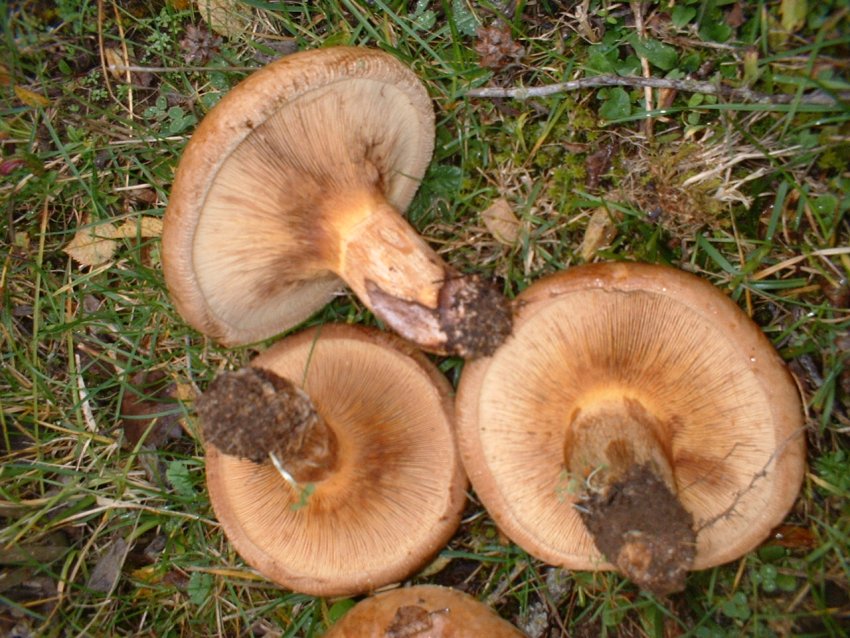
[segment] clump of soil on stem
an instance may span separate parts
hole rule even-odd
[[[256,463],[268,461],[270,452],[282,459],[290,456],[294,450],[304,447],[305,439],[312,432],[319,418],[308,396],[288,380],[264,369],[248,367],[234,372],[226,372],[215,379],[197,403],[197,410],[200,417],[205,443],[212,444],[226,454],[248,459]]]
[[[649,465],[644,464],[630,469],[621,480],[598,492],[593,492],[583,504],[581,516],[601,553],[628,577],[642,587],[660,596],[684,590],[686,573],[693,563],[696,549],[692,518],[666,484],[651,469]]]

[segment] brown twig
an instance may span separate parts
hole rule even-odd
[[[631,0],[631,8],[635,21],[635,25],[639,38],[646,39],[646,30],[643,18],[643,4],[638,0]],[[648,59],[638,49],[637,53],[641,64],[642,74],[644,78],[648,78],[652,77]],[[644,87],[645,108],[647,112],[653,112],[653,98],[652,87]],[[653,118],[649,117],[643,121],[644,134],[648,140],[652,140],[653,136]]]
[[[737,88],[711,82],[650,77],[600,75],[565,82],[527,88],[521,87],[510,88],[488,87],[473,88],[467,91],[467,96],[481,98],[501,98],[524,99],[549,96],[583,89],[622,86],[628,87],[668,89],[685,92],[718,95],[728,98],[757,103],[778,104],[788,104],[799,100],[803,104],[825,105],[834,106],[841,101],[850,100],[850,92],[842,92],[831,95],[820,91],[800,96],[785,94],[771,95],[757,92],[747,88]]]
[[[110,71],[121,72],[156,73],[174,73],[181,72],[185,73],[194,72],[252,72],[260,69],[261,65],[253,66],[161,66],[157,67],[153,66],[145,66],[126,64],[119,65],[109,64],[105,68]]]

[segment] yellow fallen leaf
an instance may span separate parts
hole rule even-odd
[[[156,217],[144,216],[136,220],[128,220],[118,227],[117,232],[119,238],[130,238],[138,236],[144,238],[158,237],[162,235],[163,224],[162,219]]]
[[[585,261],[590,261],[602,247],[606,246],[613,240],[616,235],[616,228],[610,212],[605,207],[599,207],[591,216],[589,221],[579,250],[581,258]]]
[[[807,0],[782,0],[780,5],[781,25],[786,33],[794,33],[805,25],[808,13]]]
[[[182,402],[191,402],[195,400],[197,395],[195,388],[193,385],[186,383],[181,383],[177,382],[174,393],[174,398]]]
[[[67,244],[63,250],[82,266],[96,266],[107,262],[112,259],[119,245],[117,239],[121,237],[121,231],[112,224],[108,223],[95,226],[89,224],[79,229],[72,240]]]
[[[145,216],[138,219],[130,219],[117,226],[111,223],[96,225],[87,225],[79,229],[72,240],[62,249],[81,265],[90,266],[96,266],[107,262],[112,259],[119,246],[118,240],[137,237],[148,238],[161,236],[163,224],[161,218]]]
[[[207,23],[211,30],[226,37],[233,38],[244,34],[250,26],[250,16],[242,13],[248,7],[237,0],[195,0],[198,12]]]
[[[111,76],[117,80],[123,80],[127,78],[126,71],[122,69],[127,65],[120,50],[116,48],[104,48],[104,60]]]
[[[432,562],[423,569],[419,576],[424,577],[432,576],[438,573],[447,567],[450,562],[451,562],[452,558],[440,555],[438,555]]]
[[[204,569],[192,570],[194,571],[198,571],[228,578],[258,581],[264,581],[267,579],[262,575],[245,570],[237,569],[215,568],[208,568]]]
[[[14,244],[15,246],[24,250],[29,250],[30,244],[30,238],[27,232],[14,232]]]
[[[47,107],[50,103],[49,99],[40,94],[20,86],[15,86],[14,91],[17,97],[25,104],[32,107]]]
[[[499,198],[494,201],[492,205],[480,213],[484,223],[488,230],[498,242],[510,246],[516,242],[519,232],[520,222],[514,213],[510,204],[505,198]]]

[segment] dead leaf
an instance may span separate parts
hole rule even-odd
[[[197,26],[190,24],[186,26],[185,36],[179,43],[185,63],[203,65],[207,63],[215,53],[218,53],[222,40],[219,36],[212,35],[208,29],[202,24]]]
[[[31,240],[29,234],[25,232],[15,232],[14,239],[14,246],[24,251],[28,251],[30,247]]]
[[[119,246],[118,239],[139,237],[146,238],[157,237],[162,234],[162,219],[154,217],[146,216],[133,220],[127,220],[119,226],[109,223],[94,225],[87,225],[79,229],[72,240],[67,244],[63,250],[79,263],[84,266],[97,266],[112,260]]]
[[[117,80],[125,80],[127,76],[124,67],[129,63],[124,60],[123,55],[117,48],[106,48],[104,51],[104,60],[110,75]]]
[[[657,108],[662,109],[671,107],[678,93],[675,89],[667,88],[659,89],[658,103]]]
[[[195,388],[191,384],[185,383],[177,383],[173,395],[176,400],[186,403],[194,401],[197,397]]]
[[[594,189],[599,185],[602,175],[608,171],[611,166],[613,156],[617,151],[619,147],[616,142],[609,142],[587,157],[585,161],[586,176],[586,185],[588,189]]]
[[[129,549],[127,542],[119,536],[110,545],[94,566],[86,586],[91,590],[106,594],[112,591],[117,583]]]
[[[519,232],[520,222],[513,211],[509,202],[504,198],[497,198],[493,204],[481,213],[481,217],[485,225],[488,230],[498,242],[511,247],[517,240]]]
[[[590,22],[588,10],[589,2],[584,2],[580,3],[576,3],[574,9],[574,14],[578,27],[577,32],[590,43],[598,43],[604,33],[604,26],[597,29],[592,26]]]
[[[430,613],[425,609],[421,607],[413,605],[399,607],[389,626],[385,630],[384,634],[386,638],[412,638],[417,635],[421,635],[433,626],[433,621]]]
[[[67,551],[67,543],[61,538],[57,536],[49,539],[45,542],[32,544],[24,543],[8,547],[0,546],[0,564],[6,565],[11,564],[20,564],[35,563],[46,565],[66,555]]]
[[[246,5],[236,0],[195,0],[198,12],[213,32],[229,38],[235,38],[241,36],[250,28],[251,22],[249,17],[242,13]]]
[[[744,14],[741,2],[736,2],[726,15],[726,23],[734,29],[739,27],[744,24],[746,20]]]
[[[50,105],[50,100],[43,95],[20,86],[15,86],[14,91],[17,97],[26,105],[32,107],[46,107]]]
[[[808,11],[807,6],[807,0],[782,0],[780,5],[781,25],[784,31],[789,34],[795,32],[805,25]]]
[[[130,191],[127,198],[130,203],[139,203],[151,208],[155,207],[158,201],[158,193],[152,188],[144,188]]]
[[[599,207],[591,216],[582,241],[579,251],[581,256],[584,261],[590,261],[602,247],[607,246],[613,240],[616,235],[616,227],[609,211],[603,207]]]
[[[151,238],[161,236],[163,228],[163,222],[161,218],[148,216],[144,216],[137,219],[126,220],[117,230],[119,238],[130,238],[138,236],[144,238]]]
[[[32,612],[42,613],[48,612],[55,606],[57,591],[56,583],[49,577],[37,574],[45,569],[38,569],[27,566],[18,568],[3,569],[0,573],[0,591],[4,599],[4,605],[0,605],[0,612],[10,609],[7,600],[16,603],[13,608],[25,608]],[[13,633],[3,633],[5,618],[0,615],[0,635],[12,637]],[[25,632],[22,636],[28,636]]]
[[[828,282],[821,283],[821,288],[825,296],[832,306],[839,309],[850,308],[850,283],[843,281],[834,285]]]
[[[479,57],[480,67],[492,69],[500,69],[512,62],[516,62],[524,53],[523,47],[516,43],[513,39],[509,25],[478,28],[476,35],[477,39],[474,48]]]
[[[11,83],[11,77],[6,66],[1,64],[0,65],[0,87],[9,86]]]
[[[428,565],[420,572],[419,577],[426,578],[432,576],[440,572],[448,566],[453,558],[440,554]]]
[[[117,227],[110,223],[95,225],[87,225],[79,229],[72,240],[62,249],[76,261],[84,266],[98,266],[111,260],[116,252],[119,245],[117,241],[121,234]]]
[[[125,388],[121,406],[121,420],[127,444],[135,449],[147,432],[146,443],[155,448],[160,446],[170,439],[177,439],[183,434],[179,420],[181,413],[176,398],[178,390],[175,384],[160,370],[140,372],[132,376]]]
[[[787,524],[779,526],[772,531],[771,536],[767,543],[769,545],[776,545],[790,549],[813,549],[818,545],[818,541],[810,529],[800,525]]]

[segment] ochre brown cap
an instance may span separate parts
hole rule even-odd
[[[493,356],[465,364],[457,397],[459,440],[466,469],[475,490],[501,529],[522,548],[547,562],[574,569],[610,568],[596,547],[575,507],[578,492],[591,490],[606,468],[588,466],[571,475],[566,462],[583,463],[574,458],[576,441],[593,439],[595,428],[586,426],[577,436],[575,427],[609,421],[610,414],[625,415],[622,427],[648,435],[635,449],[692,516],[697,548],[692,568],[701,569],[732,560],[758,546],[789,511],[801,485],[804,469],[803,415],[798,391],[786,367],[762,331],[728,298],[703,279],[671,268],[641,264],[613,263],[578,267],[544,278],[517,297],[514,333]],[[598,441],[590,441],[589,448],[617,455]]]
[[[465,502],[466,479],[456,450],[450,386],[445,378],[429,360],[397,337],[369,329],[342,325],[326,325],[286,338],[256,358],[251,364],[296,383],[310,398],[322,420],[335,436],[335,462],[330,475],[312,484],[295,487],[269,462],[262,464],[222,453],[213,444],[206,448],[207,483],[213,507],[225,533],[239,554],[263,575],[286,588],[315,595],[345,595],[367,592],[407,577],[433,557],[456,531]]]
[[[485,605],[469,595],[454,589],[431,585],[420,585],[387,591],[363,600],[350,610],[325,634],[325,638],[523,638],[524,634]]]

